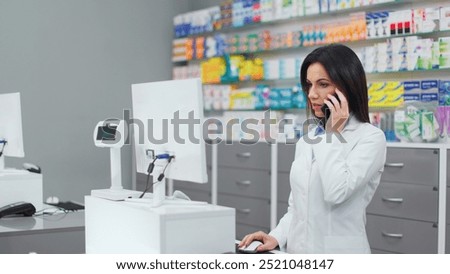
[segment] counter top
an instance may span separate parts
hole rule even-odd
[[[50,232],[52,231],[71,230],[75,229],[80,230],[84,230],[85,221],[84,216],[84,211],[76,211],[78,212],[60,213],[52,215],[45,215],[34,217],[5,217],[0,219],[0,236],[6,236],[33,233],[37,233],[40,231]]]

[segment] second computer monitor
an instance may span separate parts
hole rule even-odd
[[[165,178],[200,183],[207,183],[205,144],[203,137],[203,110],[202,87],[200,79],[189,79],[146,83],[132,85],[132,93],[134,136],[135,151],[137,172],[146,174],[149,165],[155,155],[164,153],[173,154],[175,158],[166,169]]]

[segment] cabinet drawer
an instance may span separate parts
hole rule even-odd
[[[174,190],[178,190],[182,192],[188,196],[192,201],[204,201],[208,203],[211,203],[211,196],[210,192],[201,191],[183,188],[178,188]]]
[[[433,223],[400,219],[395,218],[371,215],[367,215],[367,224],[366,226],[370,247],[376,249],[394,252],[410,254],[414,254],[418,253],[423,254],[428,254],[437,253],[437,238],[438,230]]]
[[[438,216],[438,191],[434,190],[432,186],[413,185],[400,183],[381,183],[378,188],[371,202],[367,208],[367,212],[370,213],[395,217],[414,219],[432,222],[437,222]]]
[[[280,172],[278,174],[277,182],[278,180],[277,184],[278,190],[277,188],[278,201],[286,202],[287,203],[288,202],[291,189],[290,186],[290,173]]]
[[[185,181],[174,180],[173,182],[174,190],[176,190],[179,188],[190,189],[194,190],[198,190],[202,191],[211,192],[211,168],[209,167],[207,167],[207,171],[208,181],[207,183],[197,183]]]
[[[382,181],[397,182],[437,186],[438,184],[438,175],[439,159],[438,150],[432,149],[421,149],[399,148],[388,148],[385,168],[381,178]]]
[[[277,207],[277,225],[279,221],[287,212],[288,206],[288,203],[282,202],[278,202]]]
[[[236,226],[236,239],[241,240],[248,234],[253,233],[258,231],[262,231],[268,233],[269,233],[269,228],[265,227],[256,226],[243,224],[237,223]]]
[[[270,227],[270,205],[269,200],[262,199],[248,198],[237,196],[222,194],[218,195],[218,201],[219,205],[222,205],[235,208],[236,210],[236,222],[244,224],[266,227]]]
[[[270,146],[266,143],[247,144],[233,143],[232,145],[228,145],[223,142],[218,145],[218,166],[244,168],[263,169],[270,170],[271,155],[270,152]]]
[[[268,199],[270,199],[270,175],[269,171],[242,169],[231,168],[221,167],[218,171],[218,189],[219,193],[223,193],[253,197]]]
[[[399,254],[397,253],[386,251],[375,249],[371,249],[371,253],[374,254]]]
[[[281,172],[290,172],[291,166],[295,156],[295,151],[296,145],[294,144],[279,144],[278,147],[278,171]]]

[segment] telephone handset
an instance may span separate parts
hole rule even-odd
[[[331,110],[329,108],[327,104],[326,106],[325,102],[321,108],[322,113],[324,114],[325,120],[325,125],[326,123],[326,122],[329,118],[331,114]],[[340,100],[337,94],[335,92],[333,95],[338,101],[340,104]],[[333,103],[330,99],[329,101],[333,104]]]

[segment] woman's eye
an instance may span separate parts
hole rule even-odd
[[[319,83],[320,87],[324,88],[328,87],[328,84],[326,83],[320,83],[320,85]]]

